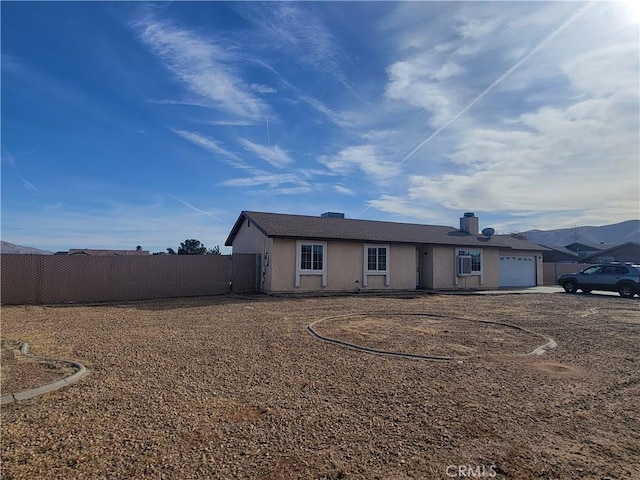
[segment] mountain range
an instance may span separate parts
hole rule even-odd
[[[50,255],[54,253],[49,251],[48,251],[30,247],[26,247],[18,245],[4,241],[0,241],[0,253],[5,254],[33,254]]]
[[[542,245],[551,246],[565,246],[575,242],[591,245],[597,245],[602,244],[611,246],[623,244],[629,242],[635,242],[640,243],[640,220],[630,220],[619,223],[600,226],[578,226],[570,228],[557,229],[553,230],[532,230],[520,233],[530,242]]]

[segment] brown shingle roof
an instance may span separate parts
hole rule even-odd
[[[247,218],[268,237],[277,238],[296,238],[314,240],[338,240],[395,243],[430,244],[524,249],[525,250],[546,250],[543,247],[508,236],[498,235],[488,238],[481,235],[471,235],[452,227],[341,218],[329,218],[310,216],[244,211],[240,215],[224,245],[232,246],[233,239]]]

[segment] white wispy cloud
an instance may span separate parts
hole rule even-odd
[[[333,188],[336,192],[341,194],[346,195],[352,196],[355,195],[355,191],[349,188],[342,185],[334,185]]]
[[[524,220],[544,224],[545,218],[559,226],[581,222],[588,218],[599,219],[604,223],[639,217],[640,142],[637,33],[622,26],[614,35],[605,23],[596,22],[609,6],[588,4],[536,6],[511,6],[509,12],[474,20],[467,10],[457,17],[459,38],[431,37],[431,42],[440,46],[427,54],[406,50],[409,56],[392,64],[388,71],[387,97],[420,108],[430,115],[430,125],[438,127],[406,156],[405,160],[454,122],[446,132],[449,150],[439,152],[443,159],[436,170],[415,162],[404,169],[410,173],[403,187],[389,190],[368,202],[369,207],[400,216],[436,220],[449,211],[503,212],[513,218],[500,226],[517,230]],[[508,67],[472,97],[467,87],[486,74],[477,58],[487,58],[489,54]],[[437,152],[430,144],[416,157],[422,159]],[[532,10],[532,17],[515,15],[511,8]],[[477,4],[465,4],[465,9],[480,9]],[[408,32],[402,39],[416,39]],[[438,57],[439,52],[448,53],[447,57]],[[494,105],[493,112],[483,105]],[[421,94],[434,97],[425,100]]]
[[[298,97],[318,112],[325,116],[333,123],[339,127],[344,128],[354,127],[354,122],[348,118],[348,116],[343,113],[334,111],[318,99],[305,95],[301,95]]]
[[[22,181],[22,183],[25,189],[29,191],[35,192],[38,190],[37,189],[34,184],[29,181],[22,176],[18,174],[18,178]]]
[[[356,171],[361,171],[376,181],[381,183],[385,183],[400,173],[401,169],[400,165],[396,162],[390,161],[378,152],[374,145],[368,144],[344,148],[334,156],[320,156],[319,161],[331,171],[341,175],[348,175]]]
[[[252,89],[251,90],[257,93],[266,94],[270,94],[278,92],[275,88],[264,85],[252,83],[248,86]]]
[[[307,193],[312,191],[316,188],[302,177],[294,173],[275,174],[259,170],[253,170],[250,176],[230,179],[220,182],[220,186],[235,187],[266,187],[268,191],[284,194],[294,194]]]
[[[242,120],[215,120],[213,121],[206,121],[201,123],[206,125],[223,126],[251,126],[256,124],[252,121]]]
[[[176,129],[171,129],[175,134],[194,144],[199,146],[221,157],[226,162],[237,168],[248,168],[237,155],[223,147],[217,142],[207,137],[195,132]]]
[[[628,105],[638,105],[637,70],[629,60],[629,54],[633,48],[628,46],[608,47],[573,58],[565,64],[563,69],[574,90],[577,99],[565,106],[547,106],[506,121],[502,128],[473,127],[463,134],[457,148],[450,157],[453,162],[465,167],[461,173],[442,173],[430,176],[414,175],[409,178],[406,195],[384,196],[371,202],[370,206],[394,213],[413,214],[413,204],[437,204],[458,211],[472,208],[487,212],[503,211],[535,217],[555,212],[559,222],[577,221],[573,208],[579,207],[588,211],[591,218],[614,219],[637,218],[639,205],[638,181],[640,177],[638,112]],[[594,58],[605,58],[610,68],[596,72]],[[563,219],[557,212],[565,212]]]
[[[305,67],[311,68],[337,81],[350,90],[352,88],[341,65],[348,57],[343,48],[339,45],[330,29],[323,23],[321,13],[314,8],[313,4],[307,4],[303,7],[299,4],[287,2],[271,2],[266,4],[254,5],[239,11],[248,19],[253,22],[265,38],[263,43],[271,48],[275,48],[283,52],[293,61]]]
[[[430,207],[426,208],[418,201],[410,196],[397,196],[385,194],[376,199],[367,200],[367,208],[373,208],[391,214],[406,218],[413,218],[422,220],[426,223],[442,223],[437,221],[434,213],[434,209]]]
[[[294,162],[293,159],[289,156],[287,152],[283,150],[276,145],[272,146],[266,146],[254,143],[246,139],[240,139],[240,141],[246,150],[263,160],[278,168],[282,168]]]
[[[182,82],[189,92],[207,101],[209,106],[245,118],[257,118],[262,116],[268,109],[266,104],[255,95],[251,84],[247,84],[238,70],[237,60],[229,49],[210,38],[203,37],[185,28],[181,28],[165,21],[156,20],[153,16],[148,15],[136,21],[135,25],[140,32],[140,38],[165,64],[178,80]]]
[[[437,127],[451,119],[460,108],[461,99],[455,90],[448,86],[448,78],[462,74],[465,70],[460,66],[450,61],[446,61],[444,65],[430,54],[423,54],[395,63],[388,68],[389,81],[386,88],[386,95],[390,100],[402,101],[412,106],[421,108],[430,114],[429,125]]]
[[[4,163],[5,163],[12,168],[16,166],[16,159],[14,155],[13,155],[3,147],[2,146],[0,160]]]

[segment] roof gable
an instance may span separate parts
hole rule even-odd
[[[234,237],[247,218],[267,236],[273,238],[294,238],[314,240],[336,240],[393,243],[431,244],[484,247],[511,248],[526,250],[546,250],[545,248],[507,235],[497,235],[490,237],[469,234],[453,227],[354,219],[283,214],[261,212],[243,211],[240,215],[224,245],[231,247]]]
[[[576,252],[583,251],[589,251],[594,252],[601,251],[608,247],[603,244],[590,244],[579,242],[574,242],[565,246],[568,250]]]
[[[627,249],[634,251],[640,256],[640,243],[636,242],[627,242],[620,245],[616,245],[611,247],[604,250],[598,251],[586,256],[582,258],[583,261],[587,261],[603,256]]]

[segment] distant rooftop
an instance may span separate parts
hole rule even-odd
[[[124,250],[92,249],[70,249],[67,253],[67,255],[77,255],[100,256],[141,256],[150,255],[150,252],[145,250]]]

